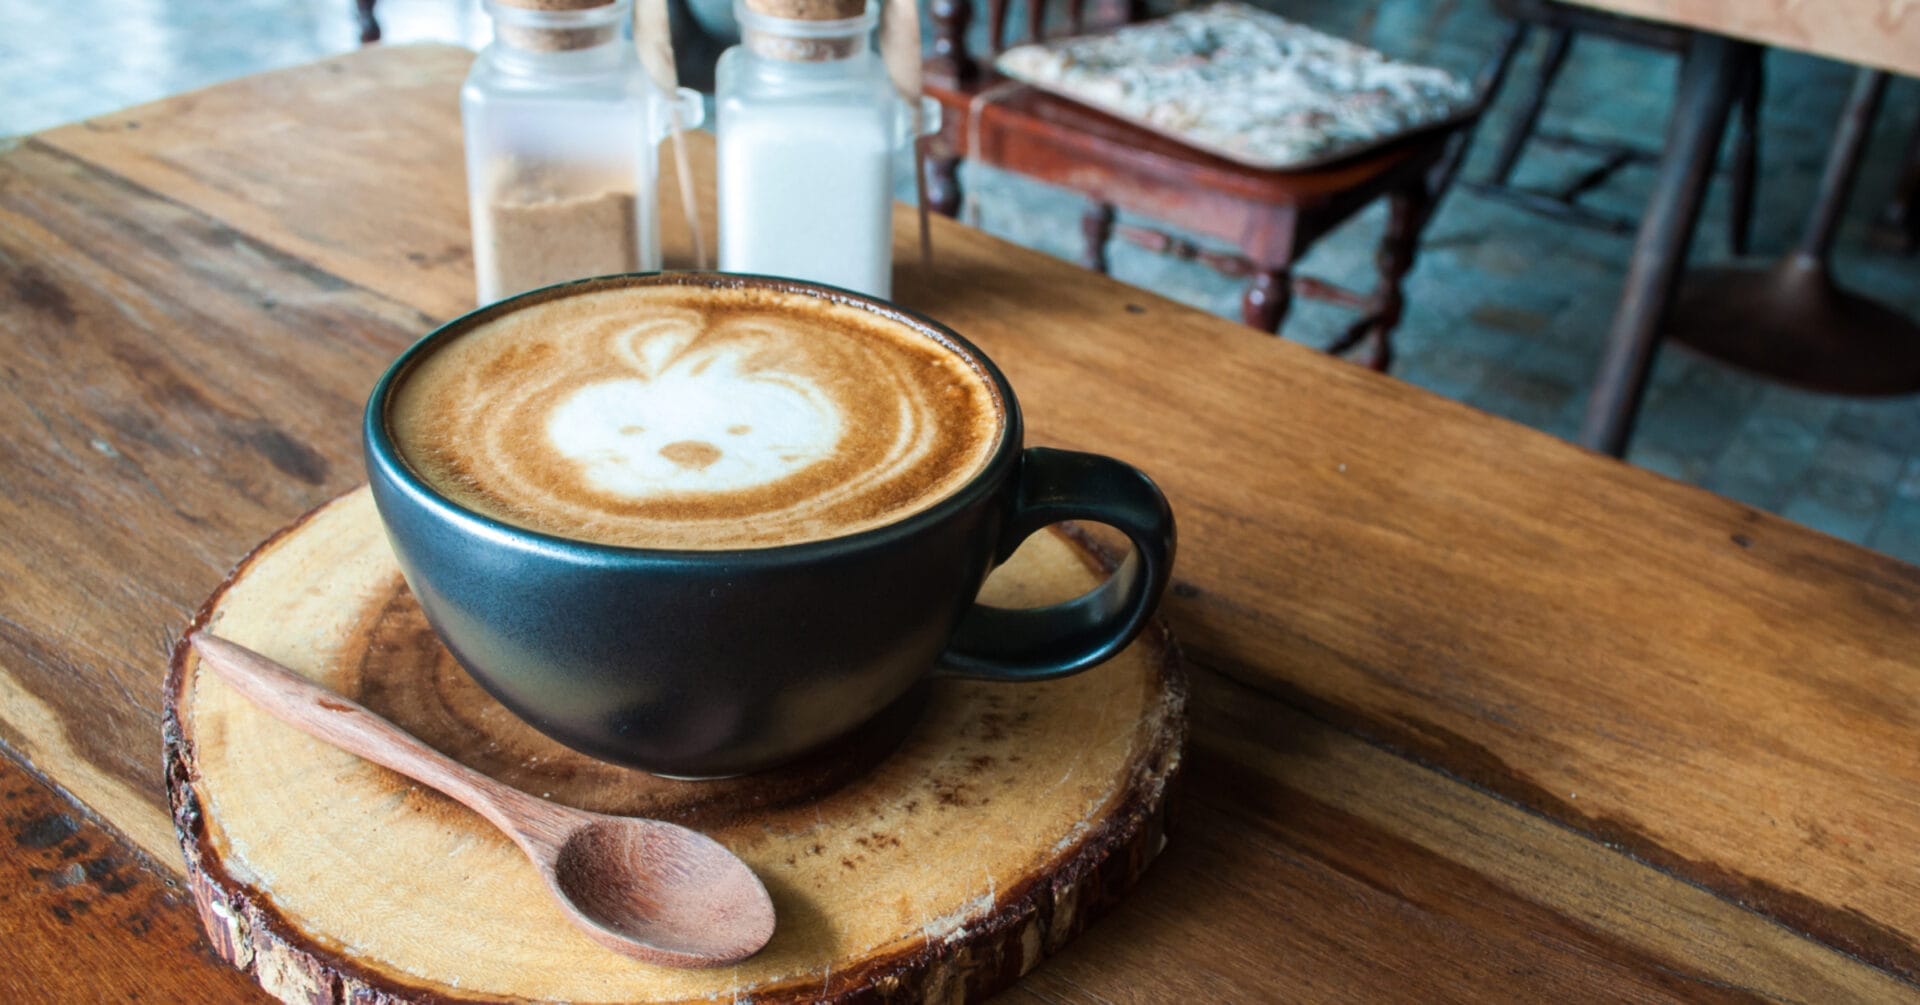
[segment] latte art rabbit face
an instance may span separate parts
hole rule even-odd
[[[1006,431],[997,393],[965,357],[935,339],[868,309],[775,290],[721,291],[666,284],[567,293],[505,311],[449,339],[414,365],[392,398],[389,422],[408,465],[455,502],[493,518],[563,537],[628,547],[695,550],[769,547],[831,538],[881,526],[949,495],[983,468]]]
[[[555,409],[547,425],[547,438],[560,454],[580,464],[584,478],[599,491],[635,499],[664,494],[737,491],[772,484],[832,456],[841,438],[843,422],[834,401],[809,377],[752,362],[750,342],[699,346],[698,331],[686,322],[665,321],[639,327],[625,342],[623,355],[635,375],[584,385]]]

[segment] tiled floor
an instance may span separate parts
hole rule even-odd
[[[1398,377],[1561,436],[1573,435],[1630,249],[1630,239],[1547,221],[1457,190],[1434,221],[1411,279]],[[1768,385],[1670,348],[1659,360],[1630,461],[1920,563],[1920,397],[1874,401],[1842,399]],[[26,132],[232,77],[350,49],[357,41],[350,0],[23,0],[0,5],[0,135]],[[1810,56],[1770,55],[1755,249],[1762,260],[1790,246],[1803,220],[1851,70]],[[1502,30],[1481,0],[1262,0],[1273,9],[1402,55],[1472,73]],[[1599,40],[1580,41],[1546,112],[1548,126],[1657,146],[1672,90],[1673,59]],[[1867,224],[1887,195],[1901,143],[1920,112],[1920,84],[1897,80],[1886,102],[1839,246],[1838,273],[1851,285],[1920,316],[1920,262],[1874,249]],[[1017,241],[1070,257],[1078,253],[1080,204],[1065,194],[984,170],[962,176],[978,197],[984,227]],[[1204,269],[1117,244],[1112,255],[1115,275],[1218,313],[1237,316],[1238,286]],[[488,32],[475,0],[380,0],[389,41],[442,40],[478,44]],[[1375,212],[1322,243],[1302,270],[1351,283],[1366,282],[1380,219]],[[1583,157],[1535,148],[1521,164],[1520,181],[1550,183],[1571,177],[1589,164]],[[1652,173],[1635,167],[1594,195],[1595,205],[1637,215]],[[1296,310],[1285,334],[1309,343],[1325,342],[1343,321],[1334,310],[1309,303]],[[1717,186],[1693,253],[1697,262],[1726,259],[1722,193]],[[1513,103],[1513,93],[1499,105],[1467,167],[1469,177],[1479,173]],[[1524,77],[1537,48],[1516,67]]]

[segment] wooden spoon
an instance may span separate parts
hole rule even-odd
[[[775,920],[770,895],[745,863],[716,841],[689,829],[661,821],[604,815],[554,804],[502,784],[453,761],[367,709],[238,644],[198,631],[190,639],[203,664],[269,713],[319,739],[422,782],[473,809],[514,840],[533,863],[571,919],[596,941],[613,950],[648,962],[677,967],[713,967],[739,962],[761,949],[772,936]]]

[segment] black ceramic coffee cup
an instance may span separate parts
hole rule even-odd
[[[930,319],[850,292],[774,278],[673,273],[600,278],[538,290],[472,312],[431,332],[396,360],[374,388],[365,414],[364,445],[372,492],[403,572],[434,630],[472,677],[520,717],[553,738],[592,756],[671,776],[710,777],[753,772],[782,763],[849,733],[932,674],[1017,682],[1049,679],[1082,671],[1115,655],[1140,632],[1168,580],[1175,544],[1174,520],[1163,496],[1142,472],[1108,457],[1023,445],[1020,413],[1011,386],[973,345]],[[652,550],[569,539],[508,524],[456,504],[422,478],[403,458],[389,429],[390,398],[415,364],[484,322],[521,307],[570,294],[652,283],[777,289],[855,306],[947,345],[990,381],[1003,407],[999,439],[983,468],[948,497],[889,524],[828,540],[731,551]],[[1107,582],[1075,600],[1044,608],[1009,611],[974,603],[987,573],[1039,529],[1068,519],[1106,524],[1127,535],[1133,550]]]

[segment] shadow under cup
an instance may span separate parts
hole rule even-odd
[[[890,304],[841,290],[781,279],[697,272],[603,277],[544,288],[469,313],[428,334],[395,361],[373,389],[364,418],[364,445],[371,489],[405,578],[438,636],[473,678],[517,715],[544,733],[591,756],[669,776],[714,777],[763,771],[853,732],[931,674],[1009,681],[1043,680],[1087,670],[1123,649],[1143,627],[1167,582],[1175,545],[1173,517],[1160,491],[1138,469],[1104,456],[1023,446],[1021,418],[1011,387],[984,354],[943,326]],[[606,290],[661,284],[706,289],[720,299],[745,288],[795,293],[865,310],[960,355],[991,384],[1002,405],[1000,433],[984,466],[952,493],[891,523],[835,538],[764,548],[705,551],[619,547],[529,530],[460,506],[431,485],[405,461],[389,429],[390,401],[415,364],[488,320],[549,300]],[[1035,531],[1068,519],[1108,524],[1128,537],[1133,551],[1107,582],[1076,600],[1043,608],[1007,611],[973,602],[988,573]]]

